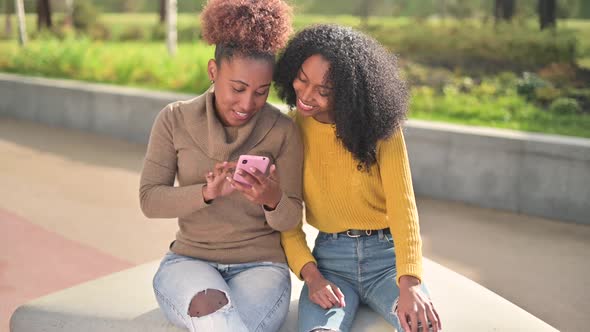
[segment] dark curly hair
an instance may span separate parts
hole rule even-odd
[[[408,91],[405,84],[398,76],[397,58],[372,38],[351,28],[334,25],[316,25],[300,31],[289,43],[279,58],[275,72],[274,79],[279,95],[292,109],[296,103],[296,95],[292,84],[303,62],[312,55],[319,54],[329,61],[330,67],[327,79],[333,84],[333,114],[335,121],[336,135],[346,149],[352,153],[355,159],[359,161],[359,170],[363,168],[368,171],[376,161],[376,146],[378,141],[390,137],[401,125],[406,116],[407,110]]]
[[[202,37],[210,44],[216,44],[215,58],[218,62],[223,58],[230,58],[236,53],[248,57],[261,58],[274,61],[274,55],[277,51],[285,46],[292,31],[291,24],[292,11],[290,6],[282,0],[209,0],[203,9],[201,15]]]

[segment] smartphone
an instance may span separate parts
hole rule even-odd
[[[236,172],[241,169],[248,173],[252,173],[249,168],[253,167],[257,169],[262,173],[266,174],[269,167],[270,161],[268,157],[252,155],[240,155],[233,178],[234,180],[243,184],[248,185],[244,178]]]

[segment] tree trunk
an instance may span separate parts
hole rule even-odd
[[[73,27],[74,25],[74,0],[65,0],[64,2],[65,6],[64,9],[65,11],[64,16],[64,20],[63,25],[66,26]]]
[[[5,3],[5,35],[7,36],[11,36],[12,32],[12,26],[11,15],[14,10],[13,2],[10,0],[6,0]]]
[[[71,26],[73,26],[73,4],[74,0],[65,0],[65,11],[64,25]]]
[[[17,16],[19,35],[19,42],[21,46],[22,46],[26,45],[27,41],[26,25],[25,20],[25,14],[23,0],[15,0],[15,7]],[[6,0],[9,1],[11,0]]]
[[[368,24],[369,17],[371,13],[373,6],[373,0],[362,0],[359,9],[359,14],[361,21],[361,26],[365,26],[365,28]]]
[[[136,12],[139,8],[141,4],[140,4],[138,0],[125,0],[123,1],[119,0],[121,3],[123,13],[124,12]]]
[[[544,30],[546,28],[551,28],[555,27],[556,23],[556,0],[539,0],[538,5],[538,10],[541,30]]]
[[[505,0],[504,13],[504,19],[509,21],[513,18],[515,11],[516,5],[516,1],[514,0]]]
[[[498,23],[500,20],[502,16],[502,8],[503,0],[495,0],[494,3],[494,19],[495,23]]]
[[[167,0],[167,9],[166,7],[167,15],[167,45],[168,51],[171,56],[175,55],[177,51],[177,0]]]
[[[580,1],[578,7],[579,5],[579,13],[577,17],[580,18],[586,19],[590,19],[590,1]]]
[[[447,4],[446,0],[440,0],[440,4],[439,6],[441,22],[445,22],[444,21],[447,15]]]
[[[50,1],[48,0],[37,0],[37,27],[39,31],[43,29],[45,27],[50,29],[52,25],[51,14]]]
[[[159,20],[160,24],[164,24],[166,21],[166,7],[167,5],[166,0],[160,0],[159,16]]]
[[[501,20],[510,21],[514,15],[515,9],[515,0],[495,0],[494,5],[494,15],[496,24]]]

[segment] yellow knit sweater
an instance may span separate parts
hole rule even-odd
[[[323,124],[310,117],[304,118],[296,114],[295,119],[300,128],[304,144],[304,198],[307,222],[321,231],[329,233],[340,232],[350,229],[380,229],[389,227],[394,239],[398,280],[403,275],[410,275],[422,279],[422,256],[418,217],[407,154],[403,135],[400,129],[390,138],[377,143],[377,163],[371,167],[369,172],[356,170],[358,163],[336,138],[334,126],[327,124]],[[300,271],[306,263],[315,261],[306,243],[305,236],[300,224],[295,230],[282,233],[282,243],[290,266],[294,273],[301,278]]]

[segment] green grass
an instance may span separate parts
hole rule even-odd
[[[374,16],[369,19],[369,25],[378,25],[384,27],[396,27],[415,24],[424,25],[422,24],[438,25],[448,27],[468,25],[479,27],[485,24],[480,19],[471,19],[457,20],[448,18],[443,21],[439,19],[433,18],[417,20],[411,17],[398,17]],[[158,22],[158,13],[100,13],[99,20],[107,26],[116,30],[121,30],[126,27],[131,26],[137,26],[149,29]],[[296,29],[316,23],[333,23],[357,27],[362,23],[358,16],[346,15],[333,15],[295,14],[293,24]],[[567,19],[558,21],[558,30],[563,29],[574,30],[585,35],[590,34],[590,20]],[[178,13],[178,26],[199,25],[198,13]],[[32,33],[36,32],[36,14],[29,13],[26,16],[27,32]],[[538,24],[536,20],[528,20],[525,25],[533,30],[537,28]],[[53,22],[59,22],[62,18],[64,14],[58,12],[53,14]],[[15,15],[11,15],[12,26],[16,28],[16,19]],[[0,21],[3,27],[5,20],[5,14],[0,14]],[[14,30],[12,36],[16,36]]]
[[[579,43],[579,48],[578,53],[580,58],[590,57],[590,20],[566,20],[562,21],[558,21],[559,28],[565,30],[570,30],[574,32]]]
[[[89,40],[32,40],[26,48],[20,49],[15,39],[0,41],[0,71],[29,75],[71,79],[197,94],[205,90],[210,85],[205,70],[206,61],[213,55],[213,48],[200,42],[180,43],[177,57],[169,58],[164,42],[93,42]],[[590,137],[590,115],[563,115],[550,113],[515,94],[485,96],[447,91],[443,94],[436,94],[426,89],[416,89],[413,93],[410,118],[449,122],[573,136]],[[402,32],[408,29],[418,29],[422,26],[443,26],[447,29],[462,26],[481,27],[481,22],[473,20],[462,21],[448,20],[442,22],[435,20],[426,20],[419,23],[410,18],[371,18],[368,32],[389,30]],[[159,17],[155,14],[102,14],[101,21],[112,30],[113,35],[119,34],[131,26],[147,30],[153,28]],[[576,61],[583,67],[590,68],[590,21],[578,20],[570,20],[560,23],[559,28],[563,31],[574,31],[581,44],[580,51],[581,57]],[[358,17],[345,16],[296,15],[294,25],[296,29],[312,24],[329,22],[355,26],[361,25]],[[198,21],[196,14],[180,14],[179,27],[197,25]],[[34,15],[27,15],[28,30],[32,32],[36,29]],[[280,102],[273,91],[269,99],[273,102]],[[389,36],[394,41],[400,36]],[[488,53],[493,54],[495,49],[490,49]],[[0,23],[5,18],[0,14]],[[59,14],[54,19],[59,21]],[[487,51],[483,48],[477,52]],[[432,72],[425,74],[430,77]]]
[[[158,23],[159,17],[157,13],[102,13],[99,17],[99,21],[109,28],[114,36],[117,36],[128,27],[139,27],[149,31]],[[359,27],[361,23],[360,17],[345,15],[330,16],[324,15],[295,15],[293,21],[293,26],[297,30],[310,25],[320,23],[335,23],[355,27]],[[393,27],[403,25],[412,21],[412,18],[390,18],[376,17],[371,19],[371,24],[378,24],[385,27]],[[187,13],[180,13],[178,16],[178,27],[196,26],[200,25],[198,13],[191,14]],[[29,35],[35,35],[37,28],[35,14],[26,14],[26,26]],[[16,18],[13,14],[11,18],[13,31],[10,37],[15,39],[16,35]],[[63,17],[63,13],[55,13],[52,18],[54,22],[59,22]],[[2,22],[2,28],[5,21],[5,15],[0,13],[0,22]]]
[[[574,115],[556,114],[540,108],[514,93],[495,97],[489,97],[460,93],[454,91],[448,92],[443,95],[435,95],[427,88],[422,89],[415,89],[412,94],[410,118],[451,123],[500,128],[559,135],[574,136],[590,138],[590,115]]]
[[[169,57],[164,43],[99,43],[86,40],[72,40],[66,41],[50,40],[45,42],[32,41],[22,51],[15,42],[0,41],[0,71],[38,76],[73,79],[87,81],[193,93],[204,91],[209,85],[206,70],[206,64],[213,54],[213,47],[201,43],[183,44],[179,45],[178,55],[173,58]]]
[[[563,62],[570,63],[590,56],[590,21],[580,20],[559,20],[558,31],[540,33],[535,26],[533,20],[495,27],[490,23],[484,24],[482,20],[470,19],[461,20],[451,19],[425,19],[419,20],[409,17],[371,17],[368,26],[362,26],[359,17],[347,15],[334,16],[312,15],[295,15],[293,24],[296,30],[317,23],[336,23],[360,28],[365,30],[394,52],[413,61],[435,66],[442,66],[476,75],[494,73],[502,70],[533,71],[555,62]],[[103,13],[99,19],[107,30],[93,29],[91,35],[99,39],[107,39],[113,41],[154,41],[163,40],[165,36],[164,28],[158,25],[158,15],[154,13],[139,13],[123,14]],[[193,42],[198,40],[200,33],[198,13],[181,13],[178,19],[178,36],[180,42]],[[35,15],[27,15],[28,29],[31,39],[45,38],[49,33],[40,34],[36,32]],[[60,22],[62,13],[55,13],[54,22]],[[10,38],[15,38],[16,32],[14,28]],[[0,22],[4,18],[0,14]]]
[[[590,70],[590,57],[586,57],[588,58],[582,58],[578,60],[578,65],[583,68],[587,70]]]

